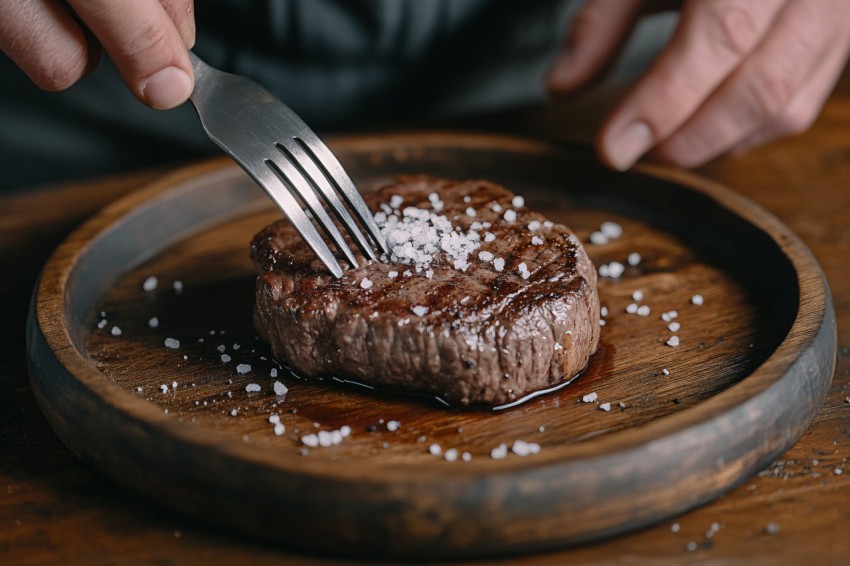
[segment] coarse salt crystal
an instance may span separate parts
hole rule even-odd
[[[178,385],[179,384],[175,381],[172,382],[172,387],[173,389],[177,389]]]
[[[158,284],[158,278],[155,276],[148,276],[144,281],[142,285],[143,290],[147,292],[153,291],[157,288]]]
[[[608,264],[609,270],[609,277],[616,279],[620,277],[623,273],[625,269],[622,263],[614,261]]]
[[[485,243],[489,243],[495,240],[496,236],[492,233],[490,232],[486,232],[484,238]]]
[[[668,329],[672,332],[678,332],[680,329],[681,325],[679,322],[673,321],[668,324]]]
[[[319,437],[315,434],[309,434],[301,437],[301,442],[305,445],[311,447],[317,447],[319,444]]]
[[[176,339],[170,337],[165,339],[164,344],[166,347],[172,349],[176,349],[180,347],[180,341]]]
[[[643,292],[639,290],[637,290],[632,293],[632,297],[634,301],[639,301],[643,300],[644,296]]]
[[[218,346],[217,347],[217,351],[221,353],[224,353],[226,350],[226,345],[222,344]]]
[[[390,207],[394,209],[398,209],[403,203],[404,202],[404,198],[402,196],[398,195],[393,195],[390,199]]]
[[[502,258],[496,258],[493,262],[493,264],[495,271],[499,272],[503,271],[503,270],[505,266],[505,260]]]
[[[467,216],[471,217],[475,217],[476,215],[476,211],[474,208],[470,207],[468,207],[465,212]]]
[[[679,523],[673,523],[671,526],[671,530],[673,533],[677,533],[679,532],[681,527],[680,527]]]
[[[524,206],[525,202],[524,197],[517,195],[513,197],[512,201],[512,205],[516,208],[520,208]]]
[[[179,280],[175,280],[172,285],[175,292],[179,294],[183,291],[184,287],[183,282]]]
[[[149,319],[148,324],[150,328],[157,328],[159,325],[159,321],[158,317],[153,317]]]
[[[342,438],[346,438],[350,436],[351,432],[351,427],[347,425],[343,425],[339,430],[340,434]]]
[[[399,274],[398,275],[398,271],[389,271],[387,275],[388,278],[392,279],[396,278]]]
[[[470,203],[471,201],[471,197],[468,195],[467,195],[463,197],[463,202],[466,203]]]
[[[603,245],[608,244],[609,240],[602,232],[598,231],[593,231],[590,236],[590,242],[595,245]]]
[[[119,336],[123,333],[122,332],[121,328],[117,326],[113,326],[111,330],[112,337],[113,336]]]
[[[251,365],[247,364],[238,364],[236,368],[237,373],[240,374],[245,374],[251,371],[252,367]]]
[[[530,454],[535,454],[539,453],[541,448],[539,444],[532,442],[526,442],[522,440],[515,440],[511,447],[511,451],[515,454],[521,457],[524,457]]]
[[[595,392],[591,392],[591,393],[584,395],[581,400],[585,403],[594,403],[598,398],[598,394]]]
[[[400,422],[396,420],[391,420],[386,422],[386,427],[388,431],[393,432],[397,430],[400,426]]]
[[[234,408],[234,409],[231,410],[230,414],[233,418],[234,417],[238,415],[238,410]]]
[[[531,241],[532,245],[542,245],[544,242],[544,240],[538,236],[533,236]]]
[[[495,213],[500,213],[503,209],[501,205],[497,203],[493,203],[491,207],[491,210]]]
[[[671,338],[667,340],[666,344],[673,347],[676,347],[680,345],[680,341],[678,336],[672,336]]]
[[[606,324],[606,320],[604,319],[600,319],[599,321],[599,325],[601,326],[605,326]]]
[[[363,278],[360,283],[360,287],[364,289],[367,289],[373,286],[372,281],[367,278]]]
[[[704,300],[703,296],[699,294],[696,294],[691,297],[691,303],[697,306],[701,306],[704,304]]]
[[[431,444],[429,447],[429,453],[432,455],[437,456],[441,454],[442,450],[442,448],[437,444]]]
[[[517,216],[516,212],[513,210],[506,210],[503,216],[504,220],[507,222],[513,222],[516,220]]]
[[[621,237],[623,233],[623,229],[621,225],[615,222],[611,221],[607,221],[602,223],[600,229],[603,234],[610,239],[617,239]]]
[[[599,405],[599,409],[608,412],[611,410],[611,404],[610,402],[606,402]]]
[[[647,305],[642,305],[637,309],[636,314],[639,316],[648,316],[650,313],[650,307]]]
[[[227,354],[222,354],[220,357],[222,363],[227,363],[231,361],[231,356]]]
[[[541,222],[537,220],[533,220],[529,222],[527,226],[530,231],[537,231],[541,226]]]
[[[471,298],[470,296],[465,296],[461,299],[460,303],[462,304],[466,304]]]
[[[108,321],[106,319],[102,319],[102,320],[98,322],[97,326],[99,329],[103,329],[104,328],[108,325]]]
[[[452,462],[456,461],[458,456],[458,450],[454,448],[447,450],[444,455],[444,459],[447,461]]]
[[[628,253],[627,259],[627,263],[631,266],[636,266],[640,264],[641,258],[640,254],[636,252]]]
[[[598,269],[598,273],[600,277],[608,277],[610,274],[610,272],[608,264],[601,264]]]
[[[479,260],[487,262],[491,261],[495,258],[494,257],[492,253],[487,251],[482,251],[478,254]]]
[[[271,368],[270,371],[270,377],[275,378],[278,376],[278,369],[276,368]]]
[[[662,313],[661,317],[664,322],[670,322],[676,318],[678,317],[678,315],[677,311],[668,311],[663,313]]]
[[[162,384],[160,387],[162,393],[167,393],[169,389],[167,384]]]
[[[490,455],[492,459],[502,459],[506,458],[508,452],[508,448],[505,443],[501,443],[500,445],[492,449]]]
[[[288,392],[288,388],[280,381],[274,381],[273,388],[275,395],[279,396],[283,396]]]
[[[636,314],[638,310],[638,305],[635,303],[631,303],[626,307],[625,311],[629,314]]]
[[[668,368],[663,368],[661,371],[663,375],[668,376],[670,375],[670,372]]]
[[[247,384],[245,388],[246,392],[252,393],[259,392],[261,391],[261,387],[259,384],[253,383],[249,383],[251,384]]]
[[[411,308],[411,311],[418,316],[421,317],[428,313],[430,307],[417,305]]]
[[[282,436],[285,432],[285,425],[279,422],[274,424],[274,428],[273,430],[275,435],[278,436]]]
[[[462,453],[461,457],[464,462],[468,462],[471,461],[472,457],[471,453],[466,451]]]
[[[600,309],[600,313],[602,317],[607,317],[609,313],[608,307],[603,305]]]

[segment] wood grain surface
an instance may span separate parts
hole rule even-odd
[[[624,259],[635,250],[644,258],[618,279],[603,279],[599,291],[610,312],[600,352],[574,386],[503,412],[449,409],[417,399],[383,396],[280,376],[290,389],[284,400],[273,393],[269,374],[275,365],[251,328],[253,271],[246,257],[246,241],[278,213],[255,209],[266,200],[238,169],[204,166],[180,172],[110,207],[72,235],[46,266],[36,299],[36,313],[28,331],[33,387],[50,423],[75,453],[118,483],[209,521],[310,551],[377,557],[426,557],[499,556],[589,540],[643,526],[708,500],[748,477],[791,445],[809,425],[831,379],[835,344],[833,312],[820,270],[809,253],[787,229],[753,205],[716,185],[657,170],[618,176],[586,157],[542,143],[490,136],[416,134],[339,140],[332,146],[362,188],[375,187],[397,173],[418,171],[467,178],[486,177],[506,184],[553,219],[573,226],[584,241],[605,219],[621,222],[625,236],[609,244],[587,247],[597,264]],[[352,437],[334,448],[304,449],[302,435],[351,426]],[[516,440],[537,442],[543,452],[528,457],[490,458],[492,448]],[[639,316],[623,312],[637,290],[655,315]],[[469,456],[470,461],[449,462],[428,452],[433,443]],[[672,333],[658,315],[676,309],[683,329]],[[268,420],[276,413],[290,433],[278,438]],[[145,292],[141,287],[150,274],[161,278],[164,287]],[[591,391],[600,395],[597,404],[579,401]],[[664,344],[675,333],[683,342],[675,348]],[[705,296],[706,306],[690,303],[695,293]],[[332,547],[325,540],[329,529],[340,540]],[[248,383],[257,383],[262,391],[246,392]],[[181,342],[179,348],[167,348],[167,338]],[[197,236],[190,231],[214,222]],[[251,364],[243,375],[234,368]]]
[[[702,169],[702,174],[730,185],[768,209],[789,225],[811,247],[826,272],[835,299],[840,347],[835,377],[828,398],[810,429],[791,450],[752,480],[714,502],[655,527],[594,544],[524,557],[524,563],[681,563],[699,561],[719,563],[844,563],[850,547],[844,532],[850,515],[850,479],[842,471],[850,452],[845,398],[850,394],[850,264],[846,261],[850,248],[850,194],[850,82],[845,78],[811,131],[741,156],[723,158]],[[0,258],[3,268],[2,296],[6,314],[0,321],[0,442],[5,457],[0,458],[0,475],[4,488],[0,508],[0,558],[4,563],[103,562],[202,562],[325,563],[324,559],[291,552],[203,526],[166,511],[101,480],[61,444],[40,413],[26,378],[23,329],[27,305],[38,271],[50,253],[72,228],[105,204],[159,176],[160,172],[150,172],[0,196]],[[475,126],[582,140],[591,121],[587,114],[575,115],[567,107],[549,106],[512,113],[479,122]]]

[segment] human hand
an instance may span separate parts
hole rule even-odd
[[[681,5],[681,17],[675,34],[646,73],[609,116],[597,136],[597,149],[602,160],[616,169],[627,170],[643,155],[685,167],[697,166],[723,153],[742,151],[781,136],[805,131],[813,123],[844,67],[850,48],[850,5],[844,0],[686,0],[671,3]],[[621,48],[640,16],[657,8],[660,3],[644,0],[590,0],[583,8],[568,36],[567,47],[550,70],[549,89],[555,95],[572,93],[598,78]]]
[[[187,51],[195,42],[193,0],[67,0],[0,0],[0,48],[41,88],[51,91],[65,90],[97,67],[102,47],[112,59],[129,88],[139,100],[154,108],[163,109],[173,108],[186,100],[193,89],[193,74]]]

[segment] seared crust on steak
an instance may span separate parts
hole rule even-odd
[[[543,215],[512,204],[513,194],[503,187],[484,181],[450,181],[421,176],[399,178],[397,182],[363,197],[374,212],[398,194],[405,200],[398,210],[411,206],[433,211],[428,195],[437,192],[444,207],[440,212],[466,233],[475,222],[493,224],[480,230],[480,246],[470,254],[466,271],[457,270],[445,252],[434,253],[430,279],[425,268],[417,273],[414,266],[396,262],[361,262],[360,267],[346,270],[343,277],[335,280],[286,220],[279,221],[258,232],[252,243],[252,255],[258,270],[256,293],[255,326],[261,337],[269,343],[275,356],[301,375],[349,378],[380,387],[436,394],[451,403],[496,405],[510,402],[536,390],[553,386],[581,371],[597,347],[600,333],[596,272],[578,239],[565,226],[548,222]],[[504,260],[503,271],[497,271],[492,259],[482,251]],[[517,213],[515,222],[504,220],[507,209]],[[521,263],[527,265],[527,279],[522,276]],[[486,231],[496,236],[485,242]],[[466,214],[471,207],[476,216]]]

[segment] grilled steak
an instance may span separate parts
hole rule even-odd
[[[458,182],[420,176],[399,178],[397,182],[364,197],[394,252],[384,262],[362,262],[338,280],[331,275],[287,222],[280,220],[255,235],[251,253],[258,270],[254,324],[261,337],[271,344],[273,354],[301,375],[349,378],[386,388],[433,393],[452,403],[498,405],[556,384],[582,370],[597,347],[600,327],[595,269],[577,238],[566,228],[525,207],[523,201],[501,186],[483,181]]]

